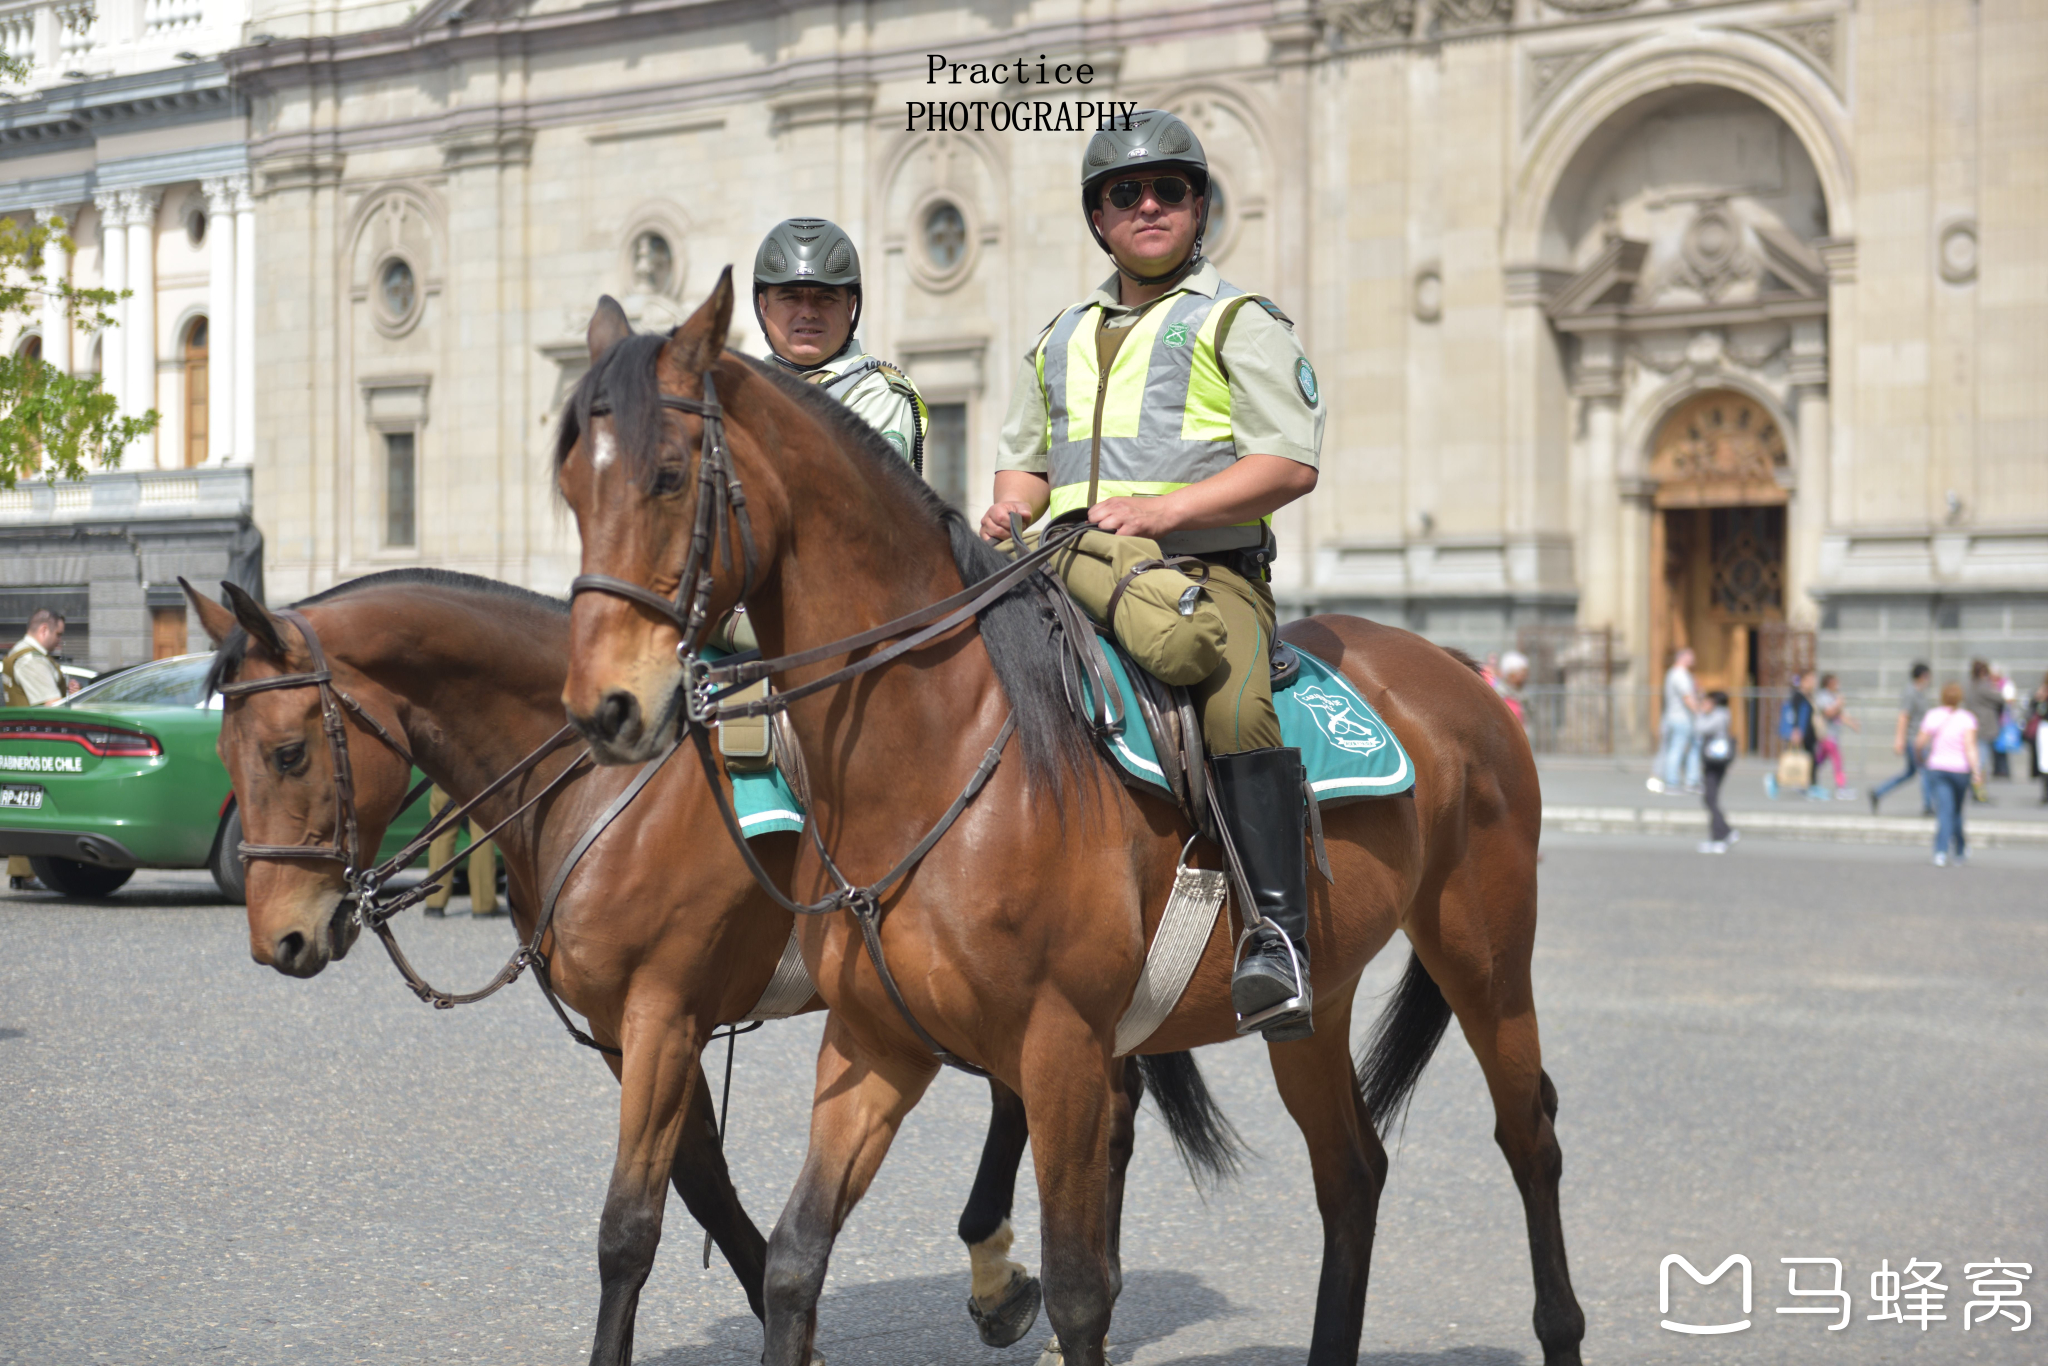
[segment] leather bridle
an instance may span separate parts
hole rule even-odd
[[[382,894],[388,880],[411,865],[435,839],[461,824],[476,808],[576,738],[573,727],[566,725],[468,800],[443,809],[397,853],[372,867],[363,868],[358,802],[349,747],[347,718],[351,716],[413,769],[418,764],[406,746],[336,682],[312,622],[296,610],[282,609],[273,614],[299,629],[313,666],[309,671],[220,684],[218,690],[228,700],[263,691],[315,687],[319,690],[323,729],[332,759],[339,837],[325,844],[276,845],[241,842],[237,852],[242,859],[323,860],[341,862],[355,924],[373,930],[414,995],[441,1010],[484,999],[517,979],[530,965],[545,997],[570,1034],[579,1043],[616,1055],[620,1050],[600,1043],[570,1021],[548,978],[548,961],[541,947],[567,876],[593,841],[660,770],[668,755],[654,762],[601,815],[557,871],[532,934],[488,983],[473,992],[455,993],[434,988],[413,967],[400,948],[387,922],[440,889],[440,881],[468,852],[459,853],[428,872],[415,887],[390,898]],[[488,842],[589,763],[587,752],[575,759],[476,841]],[[396,819],[433,785],[429,778],[411,788],[392,817]]]
[[[719,777],[707,731],[717,721],[784,712],[791,703],[884,666],[962,626],[1014,589],[1086,527],[1051,528],[1034,551],[1020,555],[1000,571],[936,603],[866,631],[803,651],[768,659],[743,654],[712,664],[699,655],[716,584],[709,564],[716,549],[724,572],[733,570],[733,541],[726,531],[728,512],[737,529],[744,575],[738,602],[744,606],[757,579],[757,555],[747,505],[724,438],[724,415],[710,370],[702,373],[703,400],[658,393],[660,405],[702,418],[696,513],[689,546],[672,600],[642,585],[609,575],[581,574],[571,582],[571,596],[599,591],[643,605],[677,626],[686,693],[678,725],[691,736],[723,823],[757,884],[782,908],[798,916],[816,916],[844,909],[853,913],[886,993],[914,1034],[941,1062],[980,1077],[988,1073],[946,1050],[913,1015],[884,957],[879,930],[882,898],[928,854],[986,785],[1017,727],[1012,712],[961,792],[920,841],[880,879],[861,887],[851,883],[825,848],[812,812],[806,811],[806,831],[836,888],[816,902],[798,902],[784,893],[754,855]],[[727,700],[760,680],[890,641],[886,648],[801,685],[748,702]],[[602,394],[587,411],[596,416],[613,411]]]

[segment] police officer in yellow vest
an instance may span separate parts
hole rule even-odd
[[[1231,992],[1242,1030],[1257,1029],[1276,1043],[1310,1034],[1303,775],[1298,749],[1282,747],[1268,679],[1276,611],[1266,572],[1274,554],[1269,515],[1315,488],[1324,416],[1316,379],[1286,316],[1270,302],[1224,282],[1201,254],[1208,213],[1206,156],[1193,130],[1173,114],[1148,109],[1093,137],[1084,155],[1081,198],[1091,231],[1117,268],[1103,286],[1053,320],[1025,360],[1002,432],[993,503],[980,529],[991,540],[1007,536],[1009,515],[1084,518],[1101,531],[1156,540],[1164,553],[1197,555],[1210,565],[1209,589],[1228,626],[1224,665],[1192,690],[1202,710],[1216,793],[1263,923],[1242,944]]]
[[[777,363],[807,381],[818,384],[869,424],[922,474],[923,441],[928,425],[928,410],[912,381],[898,367],[866,354],[855,332],[863,300],[858,254],[844,231],[825,219],[793,218],[778,224],[761,243],[754,267],[755,311]]]

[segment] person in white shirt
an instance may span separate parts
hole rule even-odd
[[[1653,792],[1696,790],[1701,787],[1701,764],[1694,724],[1701,708],[1692,668],[1696,656],[1689,647],[1679,650],[1664,680],[1659,756],[1647,786]]]

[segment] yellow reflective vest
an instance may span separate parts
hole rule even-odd
[[[1034,360],[1048,415],[1047,475],[1051,486],[1050,516],[1057,518],[1106,498],[1166,494],[1230,468],[1238,456],[1232,428],[1230,384],[1219,357],[1220,341],[1236,311],[1257,297],[1220,281],[1215,297],[1185,290],[1157,300],[1131,325],[1105,376],[1099,373],[1097,337],[1103,311],[1099,300],[1087,300],[1063,312],[1042,335]],[[1232,527],[1174,534],[1168,553],[1197,553],[1258,546],[1266,537],[1262,521]]]

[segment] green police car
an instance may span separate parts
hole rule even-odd
[[[73,897],[107,897],[128,881],[136,868],[208,868],[226,899],[239,903],[245,894],[238,851],[242,835],[229,778],[216,752],[223,700],[205,687],[212,654],[192,654],[122,670],[50,706],[0,708],[0,854],[26,856],[38,879],[51,890]],[[423,828],[425,802],[420,802],[388,832],[383,853],[392,852]]]

